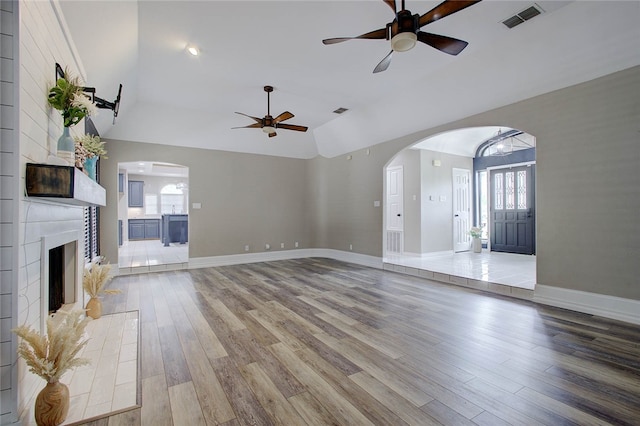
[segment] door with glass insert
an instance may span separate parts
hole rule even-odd
[[[490,208],[491,223],[490,230],[491,250],[495,251],[526,254],[535,254],[535,192],[534,188],[535,176],[535,165],[528,165],[506,169],[491,170],[490,176],[491,210]]]

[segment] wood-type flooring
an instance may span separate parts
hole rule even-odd
[[[139,310],[141,337],[141,407],[86,424],[93,426],[139,425],[406,425],[640,425],[640,327],[611,320],[327,259],[314,258],[118,277],[110,285],[123,293],[105,298],[105,313]]]

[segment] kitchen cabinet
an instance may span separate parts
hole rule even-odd
[[[188,242],[188,215],[184,214],[167,214],[162,216],[162,241],[164,246],[168,246],[173,242],[178,242],[181,244]]]
[[[143,189],[144,185],[144,181],[131,181],[131,179],[128,183],[128,207],[144,207],[144,191]]]
[[[160,239],[160,219],[129,219],[128,222],[129,236],[129,240],[154,239]]]

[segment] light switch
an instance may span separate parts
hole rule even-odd
[[[446,196],[442,195],[439,197],[439,201],[441,202],[445,202],[446,200]]]
[[[193,203],[192,206],[193,209],[201,209],[201,203]]]
[[[380,201],[376,200],[375,202],[374,200],[374,207],[380,207]]]

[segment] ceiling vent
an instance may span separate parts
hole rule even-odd
[[[337,109],[333,111],[333,112],[337,114],[341,114],[349,110],[346,108],[341,107]]]
[[[539,15],[544,12],[542,8],[536,4],[533,5],[511,17],[501,22],[510,29],[535,17]]]

